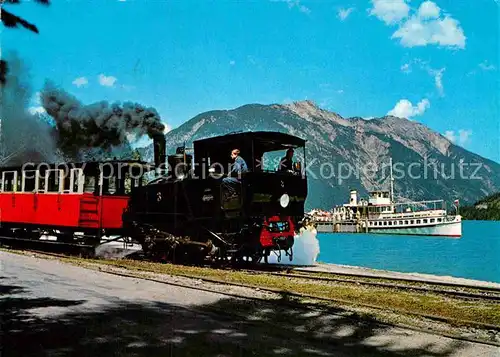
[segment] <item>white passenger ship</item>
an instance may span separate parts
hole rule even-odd
[[[316,226],[317,232],[358,232],[389,234],[461,237],[462,233],[461,217],[458,212],[458,200],[455,200],[456,214],[449,214],[446,209],[446,203],[442,200],[407,202],[395,203],[393,199],[393,181],[391,173],[391,191],[373,191],[369,193],[368,201],[363,199],[358,202],[357,190],[350,190],[350,203],[335,207],[330,211],[312,210],[309,214]]]

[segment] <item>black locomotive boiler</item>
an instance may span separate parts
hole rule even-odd
[[[178,263],[196,263],[208,260],[238,263],[257,263],[263,258],[267,263],[269,254],[274,252],[281,260],[281,250],[292,260],[294,239],[304,216],[304,206],[307,195],[307,177],[305,169],[305,140],[285,133],[260,131],[236,133],[193,141],[193,154],[184,147],[177,148],[176,153],[167,157],[163,136],[156,138],[154,145],[155,163],[162,175],[144,186],[134,188],[123,218],[124,226],[132,237],[142,244],[144,253],[152,258],[161,259]],[[236,195],[228,196],[222,181],[232,167],[230,154],[233,149],[239,149],[241,158],[247,163],[248,171],[240,174],[234,185]],[[279,163],[282,153],[290,148],[294,149],[296,157],[302,157],[286,170],[280,170]]]

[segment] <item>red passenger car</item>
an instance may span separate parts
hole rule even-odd
[[[122,213],[127,206],[131,189],[143,185],[143,174],[154,168],[142,161],[105,161],[97,162],[54,164],[26,164],[21,167],[8,167],[0,168],[0,227],[2,236],[12,236],[38,239],[43,234],[57,235],[57,240],[66,241],[73,241],[75,236],[85,237],[94,241],[103,235],[121,234],[122,225]]]

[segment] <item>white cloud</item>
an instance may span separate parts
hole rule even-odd
[[[445,132],[444,136],[450,141],[454,143],[456,139],[454,131],[450,130],[449,130]]]
[[[465,44],[466,38],[457,20],[454,19],[448,16],[443,19],[438,19],[426,20],[414,15],[400,27],[392,36],[392,38],[400,39],[400,43],[406,47],[425,46],[434,44],[437,45],[462,48],[465,48]]]
[[[103,86],[107,86],[110,87],[114,86],[114,85],[117,80],[117,78],[112,76],[105,76],[104,74],[100,74],[98,78],[99,79],[99,83]]]
[[[276,0],[278,1],[285,2],[287,3],[289,8],[291,9],[295,7],[301,12],[307,14],[311,13],[311,10],[305,6],[300,3],[300,0]]]
[[[342,89],[340,89],[336,91],[338,94],[343,94],[344,92],[344,90]]]
[[[32,115],[38,114],[42,114],[46,113],[46,112],[43,106],[33,106],[28,108],[28,112]]]
[[[402,72],[409,73],[411,70],[411,65],[416,64],[420,69],[425,70],[428,74],[434,78],[434,82],[437,90],[440,96],[443,96],[444,94],[443,75],[446,69],[446,67],[439,69],[434,69],[430,67],[429,63],[418,58],[416,58],[409,63],[405,64],[401,67]]]
[[[232,60],[228,63],[232,66],[234,66],[236,62],[233,60]]]
[[[441,97],[442,96],[444,95],[444,89],[442,81],[443,74],[446,69],[447,68],[442,68],[438,70],[433,70],[435,69],[428,68],[428,73],[433,76],[434,76],[435,84],[436,87]]]
[[[444,135],[446,138],[455,144],[462,146],[468,143],[472,134],[472,130],[459,129],[458,134],[455,131],[451,130],[446,131]]]
[[[410,8],[406,2],[406,0],[372,0],[373,7],[370,11],[370,15],[373,15],[383,21],[388,25],[395,24],[399,22],[407,17],[410,10]]]
[[[491,71],[496,69],[497,68],[493,65],[488,63],[488,61],[485,61],[481,63],[480,62],[479,66],[482,70],[487,71]]]
[[[470,137],[472,134],[472,130],[465,130],[461,129],[459,130],[459,134],[458,141],[459,145],[464,145],[469,141]]]
[[[340,8],[338,12],[338,16],[342,22],[343,21],[354,11],[354,8],[350,7],[352,8],[344,9]]]
[[[420,6],[418,10],[418,16],[423,19],[432,19],[439,18],[440,14],[440,9],[434,2],[430,1],[424,1]]]
[[[391,38],[400,40],[401,45],[408,47],[435,45],[465,49],[466,36],[458,21],[447,14],[443,16],[439,7],[433,1],[424,1],[419,7],[413,15],[409,16],[410,10],[406,0],[372,0],[373,7],[369,13],[376,16],[388,25],[393,25],[398,24],[398,28],[393,34]]]
[[[400,69],[401,69],[402,72],[406,73],[410,73],[411,71],[411,67],[409,63],[405,63],[407,64],[402,65]]]
[[[414,116],[422,115],[430,106],[430,101],[426,98],[422,100],[415,106],[407,99],[402,99],[396,104],[394,108],[387,113],[387,115],[391,115],[396,117],[405,118],[410,118]]]
[[[125,85],[125,84],[121,86],[123,90],[124,89],[126,91],[131,91],[137,87],[130,85]]]
[[[86,77],[82,76],[83,77],[79,77],[74,80],[73,80],[72,84],[73,84],[78,87],[84,86],[88,84],[88,79]]]

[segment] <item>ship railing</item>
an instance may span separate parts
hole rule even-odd
[[[411,218],[434,217],[441,217],[446,215],[444,210],[428,210],[424,211],[413,212],[403,213],[390,213],[374,214],[370,214],[370,218],[375,219],[382,219],[401,218],[406,219]]]
[[[403,202],[391,204],[394,206],[415,206],[428,207],[432,205],[436,210],[439,203],[441,207],[444,207],[444,200],[428,200],[426,201],[419,201]]]

